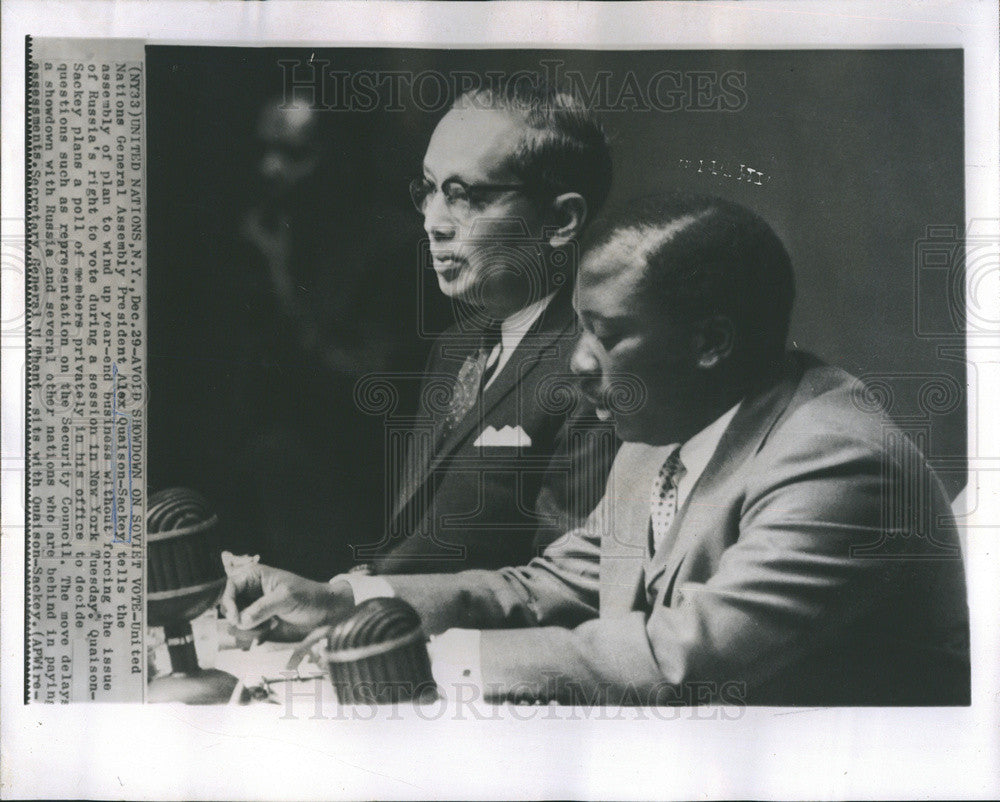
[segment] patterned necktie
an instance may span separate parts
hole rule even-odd
[[[490,363],[491,354],[501,338],[500,322],[493,322],[482,331],[478,348],[467,356],[456,377],[448,410],[440,421],[437,439],[437,446],[441,444],[473,407],[478,399],[492,371],[499,360],[495,359]]]
[[[680,446],[677,446],[668,456],[652,484],[650,503],[651,508],[649,530],[648,552],[651,557],[663,543],[677,512],[677,485],[686,470],[680,460]]]

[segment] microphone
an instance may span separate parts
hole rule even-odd
[[[374,598],[359,604],[349,616],[328,630],[326,648],[320,655],[326,665],[340,704],[374,703],[388,704],[412,700],[431,702],[437,698],[437,686],[433,679],[427,648],[428,639],[423,631],[419,615],[410,605],[398,598]]]
[[[150,496],[147,507],[147,623],[151,626],[163,626],[172,669],[170,674],[152,678],[147,685],[146,702],[184,702],[190,704],[224,703],[228,701],[236,684],[236,677],[216,669],[203,670],[199,667],[190,622],[217,603],[225,586],[226,577],[220,554],[219,519],[203,496],[187,488],[170,488]]]

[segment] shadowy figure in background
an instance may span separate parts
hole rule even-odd
[[[243,366],[231,389],[230,414],[242,417],[226,494],[237,539],[286,568],[326,579],[351,562],[347,543],[357,540],[357,533],[382,525],[385,474],[383,420],[363,413],[353,402],[356,379],[373,372],[420,372],[426,358],[427,344],[419,335],[421,323],[437,327],[450,313],[436,291],[420,292],[421,282],[434,281],[421,270],[417,247],[422,233],[407,211],[366,181],[364,134],[357,120],[319,112],[299,100],[286,103],[277,97],[261,109],[256,130],[255,194],[238,227],[233,291],[225,303],[237,306],[240,324],[222,335],[230,339],[226,351],[239,356]],[[411,399],[403,388],[400,407],[415,406],[416,386]],[[428,309],[420,304],[425,296],[438,304]]]

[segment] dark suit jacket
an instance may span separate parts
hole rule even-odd
[[[467,355],[478,347],[478,338],[453,327],[439,338],[432,351],[422,386],[420,414],[401,445],[388,451],[404,455],[402,470],[392,472],[400,483],[385,539],[379,543],[355,548],[356,559],[373,562],[376,573],[449,572],[473,568],[494,568],[521,564],[540,554],[551,540],[584,520],[600,499],[618,444],[611,426],[596,419],[591,405],[583,399],[569,371],[569,360],[578,335],[569,286],[559,291],[482,395],[481,400],[442,442],[440,449],[433,450],[434,421],[444,413],[450,388]],[[519,428],[527,437],[520,444],[500,445],[504,428],[509,436]]]
[[[483,680],[495,695],[659,704],[712,701],[791,705],[969,704],[968,616],[963,568],[954,522],[945,493],[916,447],[880,414],[865,411],[852,376],[795,354],[780,381],[745,399],[673,524],[664,547],[645,565],[650,483],[667,455],[664,448],[628,443],[621,448],[608,482],[606,495],[584,526],[567,534],[527,567],[428,579],[392,578],[397,594],[416,606],[431,633],[450,626],[532,628],[482,633]]]

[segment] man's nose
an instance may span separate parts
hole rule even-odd
[[[583,378],[600,376],[600,363],[590,346],[590,335],[583,331],[576,344],[570,362],[571,371],[579,377]]]
[[[457,230],[456,222],[450,213],[442,193],[438,191],[433,193],[427,198],[424,210],[424,228],[430,238],[437,241],[446,240],[455,237]]]

